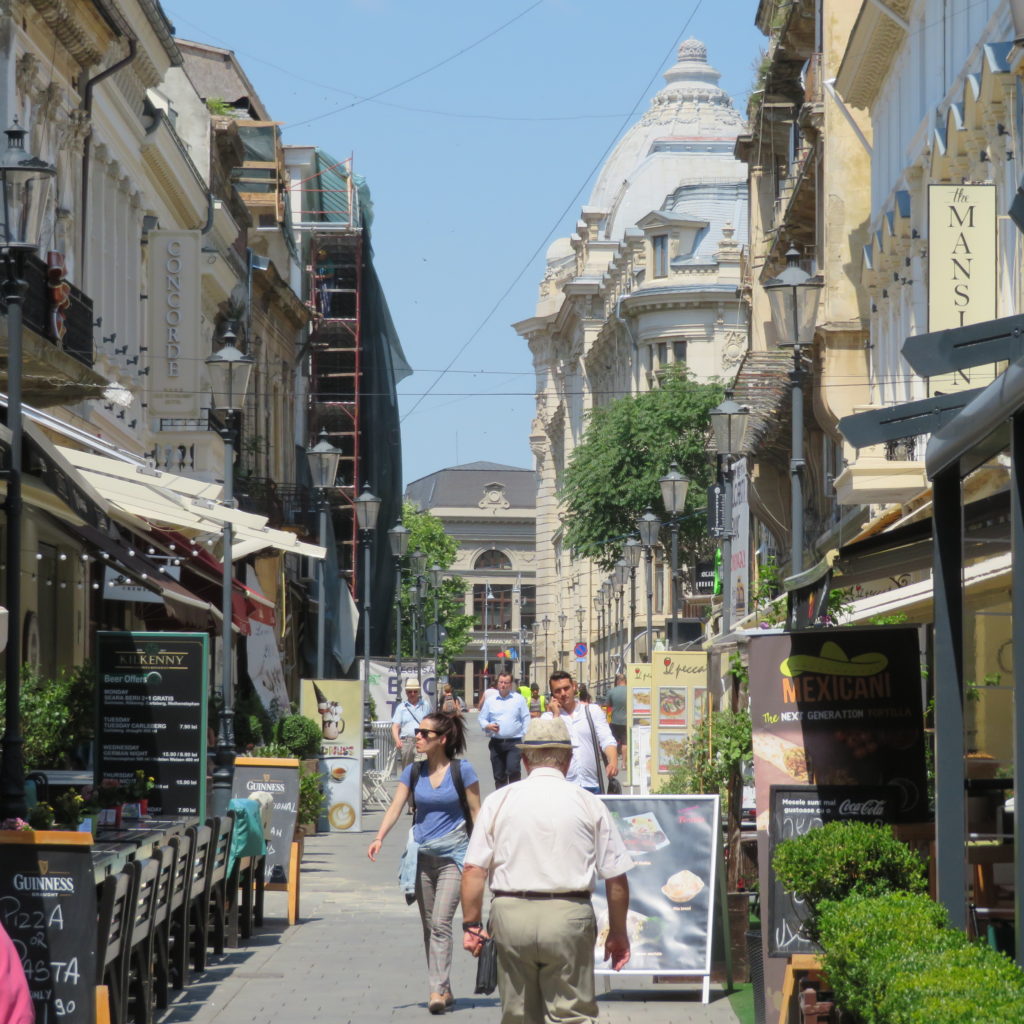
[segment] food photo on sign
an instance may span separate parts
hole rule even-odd
[[[686,727],[688,720],[687,714],[688,692],[684,687],[660,686],[658,690],[659,712],[659,726],[664,727]]]

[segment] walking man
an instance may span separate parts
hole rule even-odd
[[[619,757],[623,758],[627,737],[627,689],[625,676],[619,672],[615,676],[613,686],[607,696],[607,704],[611,712],[610,723],[610,729],[619,750]]]
[[[489,747],[495,789],[521,779],[520,758],[517,744],[521,741],[530,718],[528,706],[520,693],[514,689],[511,673],[503,671],[498,674],[496,693],[489,696],[485,701],[479,715],[479,723],[484,733],[490,736]]]
[[[400,762],[399,773],[415,759],[415,731],[429,711],[422,698],[420,683],[414,679],[408,679],[405,685],[406,699],[396,706],[392,720],[392,736],[399,754]]]
[[[477,956],[488,933],[495,938],[503,1024],[537,1024],[542,1021],[596,1022],[597,1018],[594,978],[596,923],[590,897],[597,877],[605,881],[609,927],[603,955],[619,971],[629,962],[630,950],[626,924],[630,892],[626,873],[634,864],[603,802],[568,782],[566,778],[574,746],[562,719],[532,719],[520,747],[528,779],[485,798],[466,855],[462,881],[464,948]],[[482,905],[485,880],[490,884],[492,899],[488,928],[482,925]]]
[[[542,719],[561,718],[569,732],[573,747],[573,757],[567,773],[568,780],[596,795],[604,790],[598,772],[605,772],[609,779],[618,774],[618,747],[602,711],[598,706],[577,700],[576,685],[568,672],[558,670],[550,675],[551,696]],[[594,736],[607,764],[598,763],[595,757]]]

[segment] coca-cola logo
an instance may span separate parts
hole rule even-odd
[[[885,801],[877,799],[869,799],[859,803],[848,799],[842,802],[839,808],[840,814],[844,816],[879,817],[883,816],[885,812]]]

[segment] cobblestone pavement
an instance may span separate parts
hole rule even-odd
[[[208,970],[182,993],[160,1024],[320,1024],[373,1024],[384,1021],[426,1019],[427,982],[421,930],[416,906],[407,906],[397,887],[397,866],[406,830],[401,822],[390,835],[375,865],[365,852],[384,812],[372,811],[364,816],[364,832],[312,836],[306,842],[302,866],[300,924],[287,928],[283,893],[267,893],[266,921],[247,946],[210,959]],[[601,1021],[611,1024],[736,1024],[736,1018],[720,986],[712,985],[711,1004],[701,1005],[699,985],[657,985],[641,976],[597,977]],[[455,1024],[494,1024],[501,1014],[497,996],[472,995],[476,962],[457,945],[452,977],[457,1003],[447,1018]],[[485,794],[491,789],[486,745],[471,715],[471,742],[469,756],[481,775]]]

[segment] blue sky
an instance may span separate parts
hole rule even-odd
[[[529,349],[509,324],[532,315],[549,241],[571,233],[607,149],[646,108],[681,40],[693,36],[706,43],[710,62],[723,74],[720,84],[743,112],[764,37],[753,27],[756,0],[647,0],[635,6],[614,0],[345,0],[315,5],[263,0],[165,0],[163,5],[179,36],[233,49],[274,119],[284,123],[284,142],[320,146],[339,159],[353,154],[355,169],[369,181],[375,206],[374,257],[408,359],[415,373],[400,385],[405,483],[448,465],[484,460],[532,468],[528,437],[534,402],[534,380]]]

